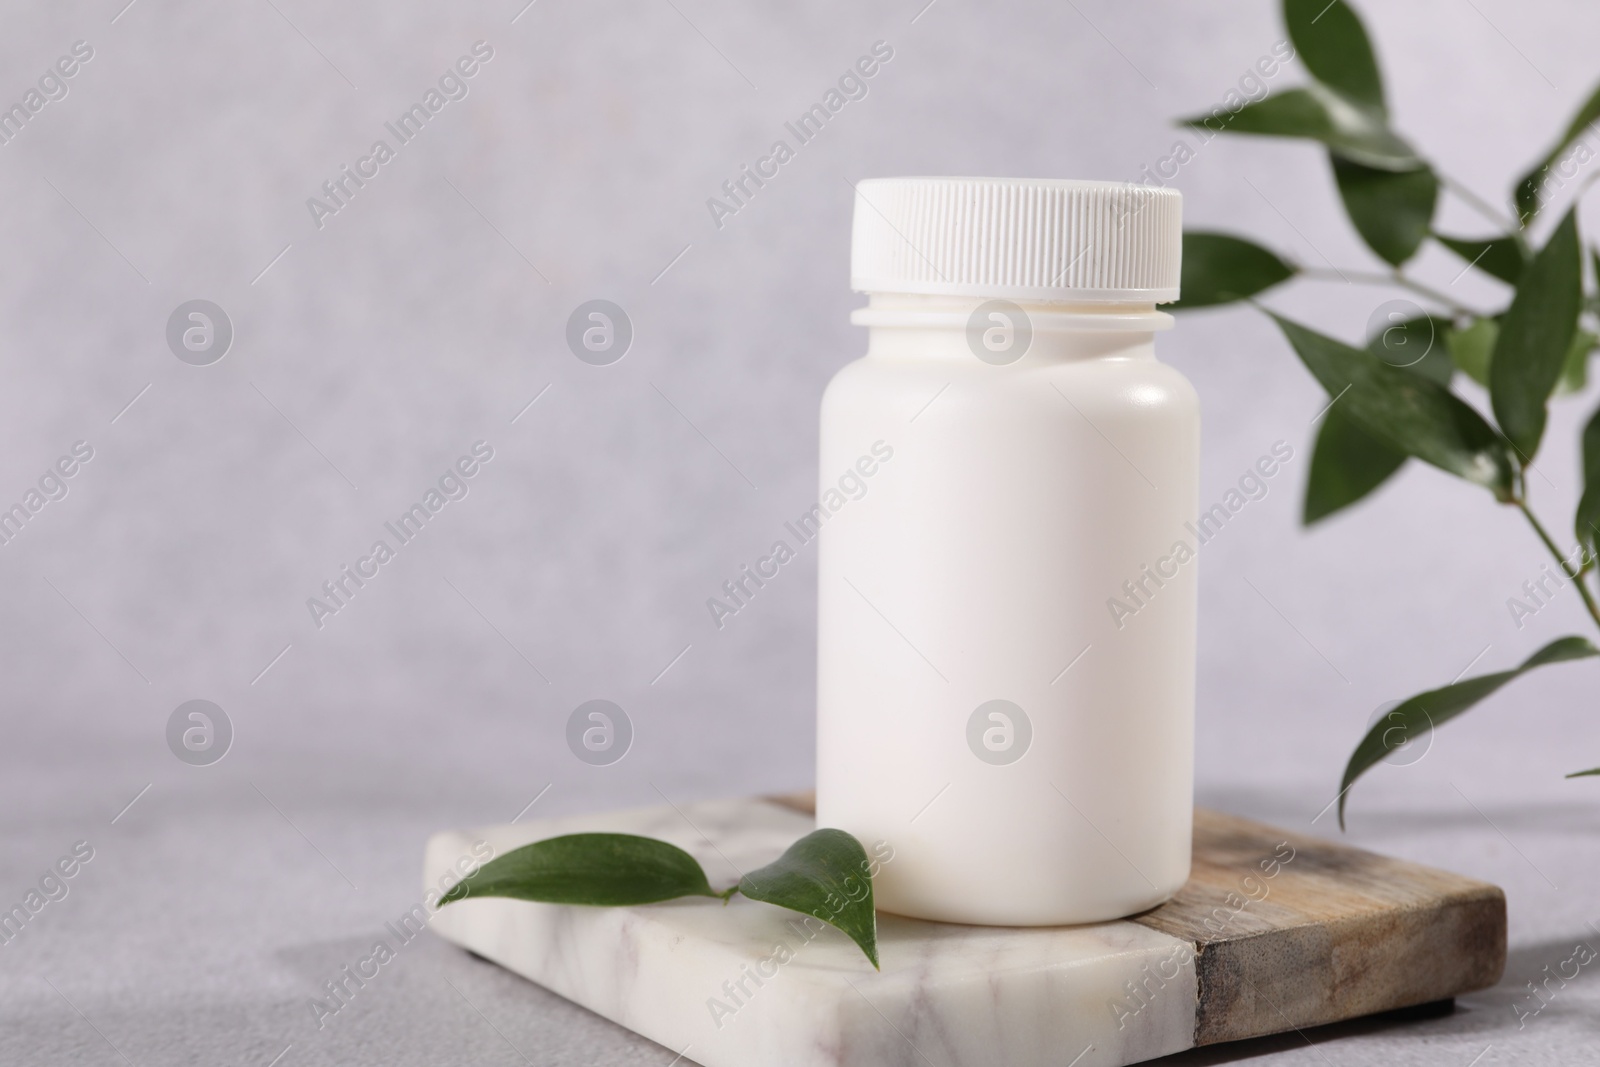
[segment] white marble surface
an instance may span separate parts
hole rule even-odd
[[[1026,931],[938,924],[880,915],[880,974],[845,936],[828,926],[808,935],[798,914],[738,897],[726,906],[714,900],[687,900],[634,908],[582,908],[491,898],[469,899],[440,909],[430,922],[432,931],[708,1067],[860,1067],[935,1063],[943,1067],[1130,1064],[1184,1049],[1192,1044],[1196,996],[1193,964],[1183,941],[1125,922]],[[427,846],[423,883],[429,889],[481,840],[499,854],[537,839],[579,831],[608,829],[669,839],[697,856],[718,888],[775,857],[813,826],[809,818],[768,803],[739,799],[436,834]],[[1137,1015],[1112,1007],[1127,1000],[1126,983],[1142,979],[1147,968],[1172,974]],[[758,969],[773,974],[758,986],[748,975]]]

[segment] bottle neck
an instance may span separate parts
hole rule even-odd
[[[1021,348],[1027,361],[1059,361],[1104,358],[1154,358],[1153,334],[1173,327],[1173,318],[1149,303],[1078,304],[988,300],[984,298],[872,292],[867,307],[852,312],[851,323],[869,327],[868,358],[899,359],[980,358],[999,366],[1015,362],[1006,358],[1007,349]]]

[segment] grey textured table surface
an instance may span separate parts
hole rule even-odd
[[[151,789],[118,815],[140,786],[127,754],[95,770],[42,760],[4,779],[0,878],[8,903],[76,840],[90,840],[95,855],[0,953],[0,1064],[259,1064],[421,1065],[449,1063],[667,1065],[674,1054],[425,934],[410,942],[333,1017],[319,1021],[310,1003],[322,984],[370,953],[373,942],[419,897],[420,852],[426,832],[443,825],[506,820],[539,790],[505,792],[459,784],[459,774],[292,755],[237,754],[208,769],[155,762]],[[1513,947],[1506,977],[1500,987],[1463,998],[1452,1016],[1413,1022],[1361,1022],[1187,1053],[1178,1063],[1267,1062],[1277,1064],[1568,1064],[1591,1062],[1600,1018],[1600,984],[1587,966],[1520,1027],[1514,1004],[1530,1004],[1523,983],[1570,957],[1580,938],[1600,943],[1590,926],[1593,893],[1573,888],[1594,881],[1593,809],[1563,803],[1562,787],[1527,786],[1520,801],[1464,796],[1411,774],[1379,772],[1376,795],[1354,805],[1355,842],[1501,881],[1510,898]],[[1207,790],[1207,802],[1302,826],[1316,813],[1293,797]],[[601,801],[577,783],[553,790],[535,808],[542,814],[593,807]]]

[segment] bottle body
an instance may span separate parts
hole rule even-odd
[[[965,324],[978,299],[877,297],[857,319],[872,324],[868,354],[836,375],[823,400],[821,443],[822,500],[838,499],[819,535],[818,822],[894,848],[874,882],[880,908],[939,921],[1008,925],[1048,925],[1099,921],[1136,913],[1168,899],[1188,878],[1192,828],[1193,728],[1199,427],[1198,400],[1183,375],[1154,359],[1153,333],[1171,320],[1150,308],[1093,313],[1031,306],[1032,342],[1020,360],[998,366],[975,356]]]

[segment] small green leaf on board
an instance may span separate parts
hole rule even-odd
[[[859,946],[876,969],[879,965],[876,941],[876,922],[870,861],[858,840],[842,830],[823,828],[800,839],[775,862],[746,874],[739,883],[739,890],[747,897],[810,915],[841,930]]]
[[[800,839],[775,862],[746,874],[738,885],[720,893],[712,890],[701,866],[689,853],[667,842],[631,834],[609,833],[578,833],[537,841],[495,858],[465,878],[440,899],[439,906],[476,897],[498,897],[566,905],[619,906],[650,904],[691,895],[727,900],[734,892],[814,917],[841,930],[859,946],[875,968],[879,966],[872,878],[874,867],[859,842],[845,831],[823,828]]]
[[[685,896],[715,896],[699,863],[685,851],[664,841],[629,834],[607,833],[580,833],[551,838],[526,845],[491,860],[450,890],[440,901],[440,905],[474,897],[502,897],[561,904],[617,906],[653,903]]]

